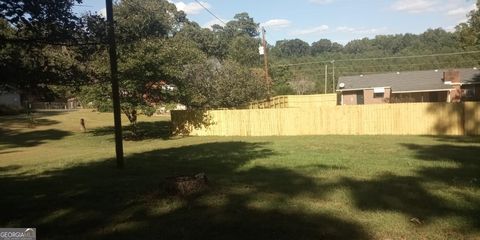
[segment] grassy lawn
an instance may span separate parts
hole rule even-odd
[[[116,170],[115,165],[111,114],[104,114],[88,111],[72,112],[52,112],[36,114],[36,128],[28,128],[28,122],[22,117],[0,117],[0,227],[37,227],[39,239],[375,239],[480,239],[480,138],[454,137],[386,136],[312,136],[290,137],[168,137],[169,125],[167,117],[142,118],[142,129],[148,129],[145,141],[125,141],[126,170]],[[184,198],[168,196],[163,192],[162,183],[166,177],[181,174],[192,174],[205,171],[210,181],[210,190],[199,195]],[[79,118],[86,118],[88,133],[80,133]]]

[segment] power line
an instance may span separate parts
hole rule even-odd
[[[367,58],[349,59],[345,59],[335,60],[335,62],[340,62],[361,61],[369,61],[378,60],[399,59],[417,58],[428,57],[447,56],[460,55],[469,54],[480,53],[480,49],[476,51],[457,52],[451,53],[430,54],[424,55],[415,55],[405,56],[387,57]],[[326,61],[321,61],[307,62],[290,64],[276,65],[271,66],[273,67],[280,67],[299,66],[306,65],[321,64],[330,63],[330,60]]]
[[[211,11],[200,2],[201,1],[195,0],[199,5],[203,8],[214,17],[221,22],[226,25],[226,22],[225,22],[221,19],[218,17]]]
[[[410,64],[395,64],[373,65],[357,67],[353,66],[335,67],[339,69],[346,69],[342,70],[336,71],[342,75],[353,73],[376,73],[394,71],[412,71],[405,68],[413,68],[424,65],[438,65],[434,68],[446,68],[440,66],[451,65],[469,65],[472,67],[478,66],[478,62],[472,60],[470,61],[462,61],[453,63],[449,62],[438,62],[434,64],[430,63]],[[323,75],[324,71],[322,68],[312,68],[308,69],[299,69],[291,71],[293,74],[298,73],[312,73],[319,76]],[[380,69],[379,71],[367,72],[364,70],[359,69],[358,71],[354,71],[359,68],[365,69],[369,68],[373,68],[375,67],[383,67],[384,69]],[[413,70],[423,71],[424,70],[418,69]],[[390,68],[388,71],[384,68]],[[398,70],[393,70],[392,68],[396,68]],[[430,68],[425,70],[431,70]]]
[[[78,46],[99,45],[106,45],[106,43],[100,42],[76,42],[74,41],[79,41],[79,39],[62,39],[66,42],[54,41],[46,39],[39,39],[17,38],[8,38],[0,37],[0,40],[3,42],[13,44],[41,44],[45,45],[62,46]]]
[[[406,67],[410,66],[431,65],[436,65],[435,67],[442,65],[448,64],[452,65],[470,63],[468,64],[478,65],[478,60],[466,60],[468,61],[442,62],[437,62],[433,63],[429,62],[421,63],[415,63],[409,64],[411,63],[395,64],[386,64],[370,65],[352,66],[354,65],[346,66],[336,66],[336,69],[349,69],[362,68],[383,67]],[[295,72],[300,71],[298,72],[315,71],[322,71],[322,70],[321,66],[320,68],[316,68],[300,69],[292,70]]]

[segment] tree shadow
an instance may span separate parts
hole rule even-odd
[[[37,146],[43,144],[47,141],[54,140],[59,140],[72,134],[66,131],[52,129],[24,132],[13,130],[9,130],[0,128],[0,150],[2,150],[23,147],[32,147]]]
[[[432,194],[421,185],[421,180],[415,177],[405,177],[389,174],[385,174],[376,178],[369,180],[364,180],[344,179],[343,184],[351,189],[353,198],[357,207],[361,210],[366,211],[386,211],[399,212],[404,214],[411,218],[415,217],[427,220],[437,216],[447,214],[446,208],[448,209],[446,202],[442,199]]]
[[[451,135],[456,135],[459,131],[462,136],[465,132],[464,128],[465,122],[465,108],[463,103],[430,103],[427,109],[427,112],[435,116],[438,116],[433,127],[434,134],[442,136]],[[439,112],[443,113],[445,114],[439,114]],[[448,117],[444,117],[446,114]]]
[[[122,171],[114,170],[114,161],[110,159],[88,164],[73,166],[69,168],[48,171],[38,175],[0,176],[0,190],[4,197],[0,198],[0,205],[9,207],[3,210],[0,226],[35,226],[42,237],[52,239],[72,238],[77,239],[293,239],[370,239],[369,233],[358,223],[324,213],[308,213],[293,207],[277,207],[276,202],[287,202],[299,195],[309,195],[320,198],[335,187],[303,175],[290,169],[258,167],[249,168],[245,167],[250,161],[275,155],[266,143],[228,142],[217,142],[131,154],[127,159],[128,168]],[[184,198],[168,196],[160,186],[166,177],[178,174],[188,174],[205,172],[209,178],[210,186],[208,191],[202,194]],[[319,166],[319,171],[330,171],[332,168]],[[266,200],[268,207],[260,207]]]
[[[469,145],[465,146],[444,144],[440,145],[426,145],[426,146],[414,144],[402,144],[407,148],[416,152],[417,158],[427,161],[453,161],[456,167],[427,167],[423,168],[418,171],[421,176],[431,181],[438,181],[456,185],[457,186],[468,187],[468,186],[480,188],[480,145]]]
[[[449,143],[462,143],[475,144],[480,143],[480,136],[424,136],[427,137],[433,138],[440,142]]]
[[[464,221],[464,227],[459,231],[468,232],[473,232],[480,227],[480,197],[463,192],[453,191],[459,189],[469,189],[473,193],[480,189],[480,145],[451,145],[447,144],[435,145],[401,144],[406,148],[414,152],[417,159],[425,161],[444,161],[450,164],[443,167],[422,166],[415,170],[416,176],[401,176],[390,173],[386,173],[371,179],[344,178],[339,182],[339,186],[346,186],[350,191],[356,207],[363,211],[384,211],[401,213],[409,218],[415,218],[426,224],[438,219],[450,217],[458,217]],[[439,195],[437,189],[431,189],[432,185],[450,192],[450,197]],[[433,137],[446,141],[455,141],[458,137]],[[466,144],[471,142],[465,138],[461,138]],[[462,205],[452,199],[464,201]]]
[[[460,145],[443,144],[441,145],[427,145],[425,146],[413,144],[404,144],[405,147],[416,152],[417,158],[427,161],[446,161],[451,162],[456,166],[450,167],[424,167],[417,171],[422,181],[435,182],[439,182],[452,187],[462,189],[475,189],[474,191],[480,190],[480,144]],[[469,219],[473,223],[476,228],[480,228],[480,197],[472,198],[469,196],[460,196],[474,207],[470,209],[450,209],[450,214],[455,215],[462,216]],[[464,139],[463,142],[470,142]]]
[[[171,136],[172,126],[170,121],[157,121],[153,122],[137,122],[137,135],[140,136],[138,140],[155,139],[159,139],[168,140]],[[88,131],[95,136],[99,136],[114,135],[115,131],[114,126],[109,126],[107,127],[96,128]],[[127,125],[128,126],[122,126],[122,131],[124,132],[124,136],[128,138],[131,134],[131,126]]]
[[[215,124],[210,116],[209,116],[207,111],[195,110],[185,110],[183,111],[171,111],[171,121],[173,125],[172,127],[172,131],[174,135],[181,135],[186,136],[190,135],[193,130],[203,128],[208,128],[210,125]]]
[[[6,172],[14,171],[19,169],[22,167],[19,165],[9,165],[11,166],[0,167],[0,174],[2,174]]]
[[[19,117],[19,116],[7,118],[3,116],[0,120],[0,127],[3,127],[8,129],[17,128],[33,128],[41,126],[49,126],[61,123],[59,121],[43,118],[38,117],[40,116],[30,117],[26,115]]]

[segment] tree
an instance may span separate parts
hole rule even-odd
[[[181,35],[177,35],[185,25],[189,24],[183,12],[176,11],[175,5],[163,0],[124,0],[119,2],[114,6],[115,10],[116,28],[118,39],[118,63],[121,109],[130,121],[132,133],[137,134],[136,127],[138,114],[144,114],[150,116],[154,113],[156,104],[167,102],[175,98],[176,91],[174,86],[179,84],[180,77],[187,65],[192,64],[197,64],[205,59],[204,55],[191,40]],[[105,65],[107,54],[106,49],[97,49],[94,58],[89,60],[89,65],[94,66],[96,83],[104,89],[108,89],[108,70]],[[80,95],[90,99],[97,107],[101,107],[109,96],[108,91],[97,91],[85,86]],[[97,28],[101,28],[105,25],[91,24],[90,32],[100,32]]]
[[[20,0],[0,0],[0,18],[9,22],[17,31],[17,35],[29,43],[39,43],[52,42],[56,43],[60,42],[63,43],[68,41],[75,42],[75,34],[79,29],[79,18],[73,12],[72,8],[76,2],[81,4],[82,0],[44,0],[40,1]]]
[[[456,26],[456,30],[457,38],[461,43],[463,47],[476,46],[480,46],[480,0],[477,0],[476,9],[471,11],[468,15],[468,20],[466,23],[462,23]]]
[[[311,51],[312,55],[318,55],[322,53],[330,52],[332,48],[332,44],[333,45],[331,41],[327,39],[322,39],[318,41],[313,43],[312,42]]]
[[[276,50],[275,52],[277,56],[282,57],[299,57],[308,56],[310,53],[310,45],[306,42],[303,41],[299,39],[294,39],[292,40],[285,40],[277,41],[275,46]]]
[[[299,74],[297,74],[289,83],[291,87],[295,92],[296,94],[301,95],[312,93],[315,91],[315,82],[310,80],[307,76]]]
[[[227,57],[229,45],[228,41],[223,36],[221,32],[223,28],[219,26],[220,28],[215,31],[213,31],[207,28],[201,28],[198,24],[194,22],[190,22],[185,24],[183,28],[176,34],[176,37],[181,38],[187,39],[195,43],[196,47],[198,48],[208,56],[210,57],[214,57],[218,59],[223,60]]]
[[[172,36],[181,31],[184,25],[189,23],[185,13],[182,11],[177,11],[175,5],[165,0],[123,0],[117,2],[114,9],[117,32],[116,32],[120,45],[124,45],[148,38],[167,38]]]
[[[263,71],[254,71],[234,61],[226,61],[221,63],[213,58],[201,64],[193,65],[189,65],[183,76],[183,82],[179,86],[179,91],[181,94],[181,102],[187,106],[199,109],[212,108],[231,108],[240,107],[245,105],[252,101],[262,99],[266,96],[266,84],[263,79]]]
[[[0,0],[0,45],[1,49],[0,53],[2,78],[2,83],[12,85],[23,90],[34,89],[40,84],[59,84],[72,85],[79,84],[87,79],[86,70],[80,61],[80,57],[75,50],[79,44],[83,44],[86,40],[82,39],[84,30],[81,19],[73,13],[72,8],[75,3],[81,3],[81,0],[65,0],[61,1],[49,0],[40,1],[10,0]]]
[[[362,38],[364,39],[350,41],[349,43],[345,45],[344,50],[346,53],[355,54],[360,54],[365,53],[365,52],[374,50],[373,42],[371,41],[367,38]]]
[[[288,67],[277,67],[279,68],[275,68],[271,69],[271,75],[273,82],[273,86],[272,88],[274,95],[286,95],[293,94],[295,93],[290,84],[289,83],[293,78],[293,74]]]
[[[245,12],[241,13],[239,13],[234,16],[234,20],[228,22],[224,28],[224,30],[228,35],[229,38],[233,38],[239,35],[245,35],[251,37],[255,37],[259,36],[259,32],[258,30],[259,24],[254,22],[253,18],[249,17],[249,14]]]
[[[260,56],[258,52],[258,47],[261,41],[258,39],[242,35],[236,37],[231,41],[228,53],[228,58],[231,60],[241,64],[245,66],[252,67],[256,66],[260,64]]]

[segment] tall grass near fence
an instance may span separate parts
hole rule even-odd
[[[172,111],[172,118],[173,129],[175,133],[184,135],[207,136],[284,136],[307,135],[480,135],[480,103],[474,102],[464,103],[418,103],[340,106],[264,109],[196,111]]]

